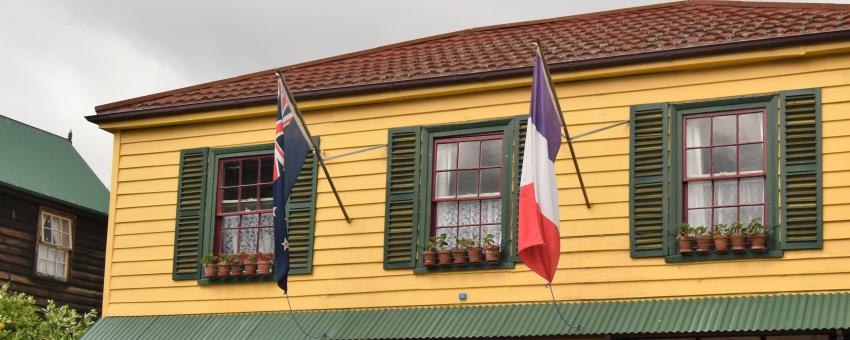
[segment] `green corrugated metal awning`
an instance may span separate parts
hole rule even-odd
[[[27,192],[105,215],[108,213],[109,193],[107,189],[67,139],[47,132],[0,115],[0,158],[2,162],[0,169],[0,185]]]
[[[297,312],[293,314],[311,335],[325,335],[327,339],[407,339],[565,336],[642,335],[676,334],[790,332],[850,329],[850,293],[826,294],[770,295],[742,297],[723,297],[684,299],[559,303],[561,311],[576,328],[565,327],[551,304],[542,303],[530,304],[489,305]],[[108,317],[98,321],[90,331],[83,336],[83,340],[112,339],[304,339],[288,312],[270,313],[218,314],[184,316]]]

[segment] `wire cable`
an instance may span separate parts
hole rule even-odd
[[[561,321],[571,329],[580,330],[582,326],[578,325],[574,325],[567,321],[565,317],[560,310],[556,301],[555,298],[551,283],[545,285],[549,288],[552,300],[552,303],[555,309],[560,317]]]
[[[317,339],[323,339],[327,338],[327,334],[323,333],[319,336],[315,336],[308,333],[302,326],[299,322],[294,313],[292,307],[288,294],[285,292],[284,294],[286,298],[287,303],[289,307],[289,313],[297,327],[300,331],[306,338]]]

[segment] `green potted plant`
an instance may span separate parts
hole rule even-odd
[[[754,217],[748,224],[747,229],[747,233],[750,239],[751,243],[751,250],[754,252],[762,252],[766,251],[766,243],[768,235],[765,226],[761,222],[761,217]]]
[[[697,243],[697,252],[702,254],[707,253],[710,251],[713,238],[711,231],[707,229],[704,225],[701,225],[697,227],[696,226],[695,231],[697,235],[696,239]]]
[[[437,247],[437,243],[436,238],[432,236],[427,243],[425,248],[423,252],[424,262],[424,266],[429,267],[435,265],[435,254]]]
[[[274,254],[266,254],[258,253],[256,257],[257,259],[257,275],[262,276],[270,274],[270,270],[273,263],[272,258]]]
[[[453,264],[464,264],[466,261],[466,255],[467,251],[463,244],[467,239],[456,238],[455,241],[456,241],[455,246],[452,250]]]
[[[463,244],[467,251],[468,261],[470,263],[480,263],[482,260],[482,248],[477,245],[473,239],[466,239]]]
[[[244,267],[244,275],[249,277],[255,275],[257,270],[256,256],[254,254],[250,254],[246,255],[243,252],[240,257],[242,260]]]
[[[209,253],[202,258],[202,263],[204,266],[204,277],[210,279],[216,277],[216,266],[218,259],[216,256],[211,253]]]
[[[721,253],[727,253],[729,250],[729,229],[728,225],[724,224],[716,224],[713,230],[713,234],[715,249],[716,252]]]
[[[243,266],[241,258],[238,254],[232,254],[228,255],[227,262],[230,267],[230,276],[235,277],[242,276]]]
[[[730,236],[732,243],[732,248],[731,248],[733,252],[742,252],[746,250],[745,235],[745,231],[742,224],[738,221],[733,221],[735,222],[730,223],[729,230]]]
[[[484,253],[486,262],[498,262],[501,260],[500,247],[499,245],[495,243],[493,234],[486,234],[484,240],[483,239],[484,245]]]
[[[446,265],[450,264],[450,255],[451,251],[445,247],[449,244],[446,241],[447,236],[444,232],[436,238],[436,243],[438,259],[438,263],[441,265]]]
[[[691,254],[693,251],[692,245],[693,245],[692,238],[693,230],[687,222],[682,222],[677,225],[678,235],[677,240],[680,254],[685,255]]]
[[[228,259],[230,255],[225,253],[222,253],[218,255],[217,260],[217,276],[221,278],[227,277],[229,272],[229,268]]]

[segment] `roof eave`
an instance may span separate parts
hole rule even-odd
[[[792,45],[833,41],[850,38],[850,30],[836,31],[720,44],[615,56],[556,63],[550,64],[550,71],[555,72],[574,71],[666,60],[773,48]],[[493,80],[530,75],[531,67],[524,67],[419,79],[303,91],[294,92],[295,100],[307,100],[346,96],[461,83]],[[270,104],[275,102],[276,95],[266,95],[246,98],[223,100],[137,110],[131,110],[86,116],[88,121],[96,124],[188,113]]]

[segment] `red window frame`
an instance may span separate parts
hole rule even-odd
[[[721,208],[736,208],[738,221],[746,225],[750,221],[740,221],[741,207],[762,207],[762,222],[767,223],[768,181],[766,174],[767,160],[767,111],[762,109],[741,110],[727,111],[688,115],[683,117],[682,132],[682,166],[683,220],[688,222],[688,214],[690,210],[710,209],[712,222],[708,229],[713,230],[715,223],[715,210]],[[740,143],[740,115],[762,113],[762,141]],[[708,149],[710,164],[708,176],[691,178],[687,174],[687,150]],[[701,118],[709,118],[709,146],[687,147],[687,133],[688,121]],[[713,148],[735,146],[735,174],[729,175],[715,175],[714,170]],[[760,172],[749,172],[744,174],[740,174],[740,146],[761,144],[762,165]],[[736,116],[735,133],[735,143],[729,144],[714,144],[714,118],[720,116]],[[741,204],[740,185],[741,179],[747,178],[763,178],[763,191],[762,204]],[[693,182],[710,182],[712,191],[710,205],[694,208],[689,208],[688,197],[688,185]],[[736,179],[737,204],[721,205],[716,205],[715,181]]]
[[[226,158],[220,159],[217,165],[218,169],[216,192],[216,212],[214,244],[213,250],[215,255],[220,254],[223,246],[222,232],[226,229],[230,230],[233,229],[237,230],[236,237],[237,253],[239,250],[238,248],[241,244],[241,232],[238,230],[249,229],[257,229],[257,236],[255,248],[259,253],[262,229],[273,229],[273,224],[269,225],[262,225],[262,215],[265,213],[272,213],[274,209],[260,209],[262,193],[261,187],[264,185],[272,185],[273,181],[263,182],[262,177],[263,169],[262,165],[264,159],[272,160],[273,155],[255,155],[251,156]],[[223,186],[225,176],[224,165],[227,163],[239,161],[239,184],[232,186]],[[246,184],[242,184],[243,164],[245,160],[257,160],[257,183]],[[248,187],[256,187],[256,205],[254,210],[241,210],[242,189]],[[236,212],[222,212],[223,194],[223,190],[237,188]],[[257,227],[242,227],[242,215],[258,215]],[[238,225],[234,228],[224,228],[224,217],[228,216],[240,216]]]
[[[499,157],[499,164],[492,166],[481,166],[481,158],[483,155],[481,148],[482,142],[492,140],[500,140],[504,143],[504,133],[498,133],[496,134],[491,134],[435,139],[433,142],[433,151],[432,156],[433,164],[431,168],[431,215],[430,236],[436,236],[437,226],[437,204],[443,202],[483,201],[496,200],[502,200],[503,180],[505,173],[505,162],[503,157]],[[460,182],[457,173],[463,170],[478,170],[477,182],[478,194],[474,196],[457,197]],[[437,170],[437,153],[439,144],[451,144],[458,143],[457,154],[454,169]],[[459,146],[461,142],[469,142],[474,141],[479,142],[479,149],[478,153],[479,157],[476,167],[460,168],[460,150]],[[488,169],[500,169],[498,194],[481,195],[481,171]],[[437,173],[455,172],[455,187],[454,189],[455,197],[445,198],[437,198]],[[463,225],[460,224],[460,211],[458,206],[458,219],[457,224],[449,226],[442,226],[439,228],[454,228],[458,236],[457,230],[462,227],[476,226],[479,227],[479,239],[477,245],[483,240],[484,236],[480,231],[480,227],[502,224],[501,217],[499,223],[483,223],[482,208],[479,204],[479,223]]]

